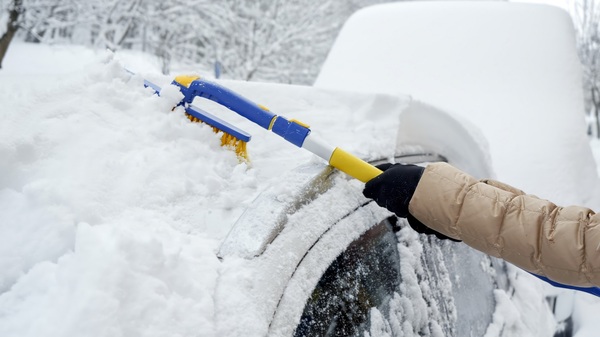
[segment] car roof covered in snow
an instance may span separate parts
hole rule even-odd
[[[315,83],[317,87],[366,92],[403,93],[442,109],[479,128],[488,144],[491,158],[497,178],[532,193],[559,203],[588,203],[596,206],[598,180],[592,155],[586,135],[580,65],[576,52],[573,25],[567,12],[551,6],[497,2],[404,2],[374,6],[359,11],[347,21],[335,43]]]

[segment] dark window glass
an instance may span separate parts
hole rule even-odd
[[[399,270],[399,256],[397,248],[397,241],[393,228],[396,221],[395,217],[383,222],[372,228],[351,244],[327,269],[308,300],[299,324],[295,332],[295,336],[361,336],[368,327],[370,309],[375,306],[383,312],[388,312],[386,307],[389,300],[398,289],[400,283]]]

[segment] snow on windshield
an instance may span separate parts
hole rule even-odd
[[[233,152],[220,146],[220,138],[207,125],[190,123],[180,111],[170,111],[182,97],[176,88],[168,85],[171,78],[152,72],[153,79],[164,88],[160,98],[144,87],[141,75],[131,76],[123,67],[133,70],[138,63],[117,62],[112,55],[97,55],[87,49],[17,44],[12,45],[0,77],[2,120],[0,124],[0,322],[0,336],[104,336],[127,335],[160,336],[222,336],[232,329],[242,330],[246,336],[260,335],[272,317],[254,309],[258,304],[247,297],[247,287],[258,277],[242,267],[245,260],[216,258],[219,246],[231,227],[258,194],[286,172],[303,163],[321,160],[235,115],[226,117],[254,135],[249,145],[250,164],[240,163]],[[368,158],[391,157],[397,129],[399,114],[407,99],[381,95],[352,94],[304,87],[230,82],[226,84],[289,118],[294,117],[311,125],[326,141]],[[214,302],[217,284],[220,288],[220,306]],[[152,62],[142,58],[141,67],[151,67]],[[228,283],[220,274],[232,275]]]

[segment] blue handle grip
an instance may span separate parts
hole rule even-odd
[[[254,122],[265,129],[269,130],[271,126],[271,122],[276,115],[266,109],[236,93],[215,83],[205,81],[197,77],[187,86],[176,81],[172,83],[178,85],[184,97],[184,102],[190,104],[196,96],[207,98],[226,107],[244,117]]]
[[[183,76],[175,79],[172,84],[177,85],[184,96],[181,104],[191,104],[196,96],[204,97],[224,106],[264,128],[272,131],[298,147],[302,147],[304,141],[310,132],[310,128],[302,123],[284,118],[271,112],[266,108],[251,101],[231,90],[211,82],[205,81],[198,77]],[[210,123],[208,120],[202,119],[204,121]]]

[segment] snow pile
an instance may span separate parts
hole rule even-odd
[[[556,327],[556,323],[548,305],[544,292],[540,291],[539,282],[516,267],[497,264],[488,259],[481,259],[482,255],[473,259],[468,247],[454,243],[429,240],[423,234],[420,240],[418,235],[407,225],[397,233],[402,281],[400,286],[401,292],[390,299],[388,309],[382,312],[376,309],[371,309],[370,330],[364,334],[370,337],[406,336],[463,336],[467,335],[491,337],[542,336],[552,336]],[[463,264],[471,264],[479,260],[479,265],[470,270]],[[495,289],[490,289],[489,279],[495,280]],[[488,291],[494,298],[485,299]]]
[[[226,234],[252,200],[284,172],[317,158],[225,110],[223,116],[254,135],[249,147],[251,164],[240,163],[233,152],[220,146],[220,136],[206,125],[189,122],[180,110],[170,111],[182,96],[166,77],[154,75],[149,77],[164,88],[160,98],[142,86],[142,76],[131,76],[112,55],[96,56],[88,51],[19,44],[12,46],[0,75],[0,100],[3,106],[3,120],[0,124],[0,272],[0,336],[156,336],[226,336],[236,323],[247,335],[260,334],[271,317],[259,309],[248,315],[257,302],[247,292],[261,286],[246,260],[230,259],[220,262],[216,254]],[[291,118],[295,117],[312,125],[327,141],[368,158],[391,157],[394,142],[403,100],[394,97],[343,93],[302,87],[227,82],[228,86]],[[20,63],[20,55],[33,53],[39,56],[28,64]],[[364,135],[364,142],[356,142],[356,134]],[[152,63],[142,60],[141,69]]]
[[[106,60],[107,64],[93,63],[83,75],[75,76],[5,111],[0,129],[0,152],[3,159],[0,165],[0,268],[3,272],[0,277],[0,336],[145,335],[149,336],[209,334],[214,326],[208,314],[213,308],[212,294],[219,264],[214,252],[219,242],[210,237],[224,235],[227,229],[214,223],[232,221],[239,213],[233,206],[246,203],[252,198],[256,184],[251,170],[239,163],[234,154],[221,148],[219,138],[206,126],[191,124],[180,112],[171,112],[171,107],[179,101],[179,91],[167,89],[160,99],[143,87],[141,78],[131,78],[116,61]]]
[[[533,336],[548,336],[553,335],[556,329],[556,323],[546,302],[546,299],[540,289],[539,283],[521,270],[513,266],[509,265],[507,271],[511,287],[507,290],[494,289],[494,295],[496,303],[496,309],[493,315],[491,324],[489,325],[484,337]]]

